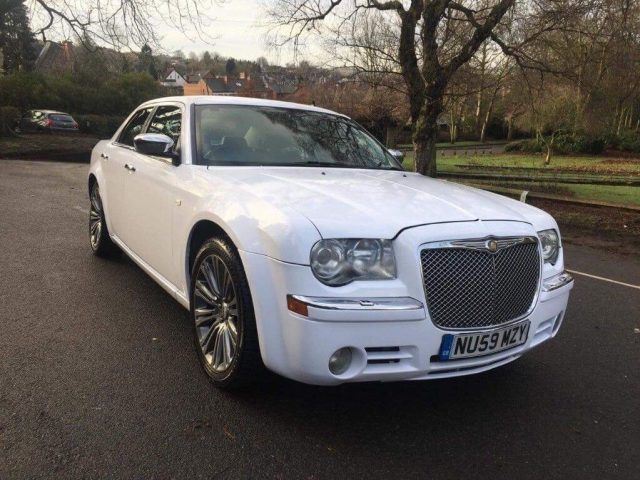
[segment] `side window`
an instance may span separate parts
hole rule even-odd
[[[145,123],[153,108],[149,106],[149,108],[142,109],[135,113],[129,122],[122,131],[117,141],[122,144],[130,146],[134,146],[133,140],[135,136],[141,133]]]
[[[175,145],[178,143],[180,137],[182,120],[182,113],[180,107],[176,106],[160,106],[157,109],[148,127],[147,133],[157,133],[166,135],[173,139]]]

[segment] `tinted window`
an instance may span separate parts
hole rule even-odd
[[[181,128],[182,116],[180,107],[174,106],[160,106],[157,109],[151,121],[147,130],[148,133],[159,133],[169,136],[177,144],[180,136]]]
[[[136,135],[140,134],[148,117],[152,110],[150,106],[149,108],[142,109],[135,113],[129,122],[125,127],[118,138],[118,142],[126,145],[133,146],[133,140]]]
[[[55,114],[51,114],[50,113],[49,118],[55,121],[64,122],[74,122],[73,118],[72,117],[68,115]]]
[[[383,147],[356,123],[342,116],[312,111],[268,107],[225,105],[201,105],[196,107],[196,143],[198,163],[214,165],[238,165],[319,166],[355,168],[400,169],[399,165]]]

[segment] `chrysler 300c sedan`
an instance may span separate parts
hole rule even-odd
[[[510,362],[559,332],[573,280],[564,270],[563,251],[556,222],[551,216],[529,205],[480,190],[404,171],[393,154],[348,117],[320,108],[276,101],[209,96],[165,98],[147,102],[134,111],[110,140],[99,142],[93,151],[88,182],[90,197],[90,243],[95,255],[106,256],[122,250],[189,311],[197,353],[206,373],[217,386],[229,387],[252,381],[263,367],[301,382],[329,385],[347,382],[433,379],[481,372]]]

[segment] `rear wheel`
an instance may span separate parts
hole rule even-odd
[[[238,253],[225,238],[211,238],[201,248],[194,263],[191,279],[191,318],[196,349],[202,366],[214,385],[223,388],[233,388],[253,383],[263,370],[259,351],[256,325],[249,287]]]
[[[95,181],[91,187],[90,194],[89,228],[90,244],[94,254],[101,257],[109,257],[120,251],[110,238],[105,218],[102,201],[100,195],[98,183]]]

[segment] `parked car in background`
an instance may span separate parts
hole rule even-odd
[[[79,132],[78,124],[71,115],[63,112],[48,110],[30,110],[23,115],[19,121],[18,127],[20,131],[27,132],[39,131],[42,132]]]
[[[394,155],[350,118],[321,108],[290,103],[246,98],[206,96],[165,98],[147,102],[134,111],[110,140],[100,141],[93,150],[88,178],[90,245],[96,255],[107,256],[121,249],[190,312],[195,347],[202,366],[217,387],[251,381],[262,365],[282,375],[305,383],[331,385],[347,382],[437,379],[476,373],[504,365],[556,335],[562,323],[573,279],[564,269],[564,255],[557,224],[550,215],[530,205],[481,190],[404,171]]]

